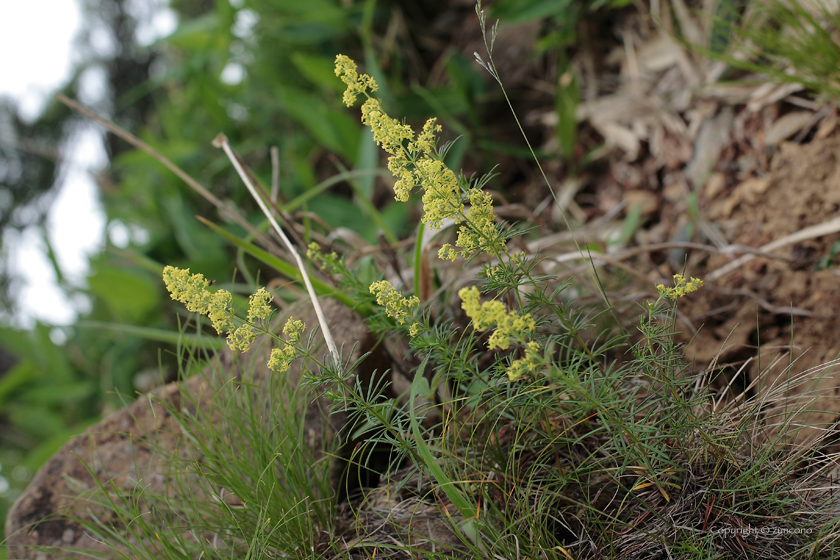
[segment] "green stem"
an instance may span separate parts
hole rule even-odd
[[[425,229],[425,225],[421,220],[419,224],[415,244],[414,267],[414,295],[420,299],[420,279],[422,264],[423,242]]]

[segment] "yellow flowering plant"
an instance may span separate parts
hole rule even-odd
[[[335,359],[303,373],[299,396],[331,399],[336,414],[322,425],[344,424],[328,449],[310,449],[300,441],[303,427],[274,386],[265,391],[237,391],[237,381],[226,384],[209,421],[225,408],[248,404],[244,422],[232,422],[245,437],[232,448],[228,432],[210,441],[183,488],[215,469],[227,469],[227,479],[203,492],[217,499],[195,508],[199,525],[212,528],[211,540],[203,532],[190,544],[180,524],[162,530],[143,512],[120,517],[148,530],[132,543],[171,543],[170,556],[243,557],[250,555],[344,558],[369,552],[410,557],[430,556],[426,536],[408,506],[441,511],[432,556],[482,558],[612,556],[701,558],[732,555],[731,539],[724,544],[707,526],[709,503],[726,506],[725,522],[740,528],[770,512],[774,523],[800,519],[811,503],[796,496],[805,485],[783,488],[816,455],[803,451],[766,469],[781,445],[760,430],[770,408],[765,399],[738,399],[730,409],[709,386],[708,372],[695,373],[685,361],[675,332],[677,303],[704,285],[700,279],[675,274],[672,287],[650,286],[657,300],[643,305],[636,343],[611,314],[580,304],[582,288],[549,275],[559,264],[513,248],[514,230],[495,215],[487,176],[468,181],[447,166],[441,128],[433,117],[418,129],[389,115],[377,97],[378,84],[345,55],[335,59],[335,73],[346,86],[342,99],[349,107],[362,98],[361,119],[387,156],[397,202],[419,196],[423,206],[422,224],[435,231],[454,226],[453,244],[423,243],[421,225],[415,240],[414,275],[405,265],[402,243],[384,242],[380,254],[342,256],[340,247],[307,243],[308,268],[285,235],[286,250],[297,259],[299,276],[288,266],[275,269],[304,283],[317,312],[317,296],[338,297],[366,319],[370,332],[379,337],[376,366],[388,359],[387,370],[354,375],[366,356],[342,363],[338,348],[329,348]],[[206,318],[234,351],[247,352],[257,337],[268,334],[278,342],[263,366],[274,372],[286,371],[300,354],[305,324],[291,317],[277,334],[271,331],[272,294],[261,288],[249,296],[247,313],[236,315],[230,292],[212,289],[203,275],[167,266],[162,277],[173,299]],[[360,516],[336,523],[337,498]],[[316,495],[293,491],[296,483],[305,489],[318,477],[326,490]],[[327,462],[347,459],[340,489],[335,487],[335,470]],[[231,508],[219,489],[231,487],[243,506]],[[332,244],[340,235],[319,236],[306,227],[302,237]],[[495,27],[483,66],[498,80],[491,50]],[[812,524],[818,528],[835,521],[837,508]],[[263,413],[284,412],[283,421],[265,421]],[[787,417],[773,416],[774,426],[791,427]],[[302,452],[309,453],[291,469],[282,467]],[[791,552],[819,550],[797,542]],[[467,272],[458,273],[449,261],[459,261]],[[247,400],[253,395],[265,398],[255,407]],[[600,270],[591,268],[601,294]],[[317,317],[323,333],[329,317]]]
[[[396,201],[406,202],[415,188],[422,190],[423,217],[421,222],[434,231],[450,223],[459,226],[454,248],[449,242],[442,245],[438,252],[439,258],[453,261],[460,257],[468,259],[481,255],[490,255],[499,260],[511,259],[506,245],[507,235],[493,212],[492,196],[483,189],[490,177],[485,176],[472,184],[452,171],[444,161],[445,151],[438,148],[437,134],[443,130],[435,118],[428,119],[418,134],[412,127],[389,116],[382,107],[380,100],[372,96],[379,88],[372,76],[359,73],[355,62],[345,55],[337,55],[335,63],[335,73],[347,86],[343,99],[347,106],[352,106],[360,95],[366,98],[361,108],[362,122],[371,129],[374,142],[388,154],[388,168],[395,176],[394,192]],[[483,321],[495,322],[496,327],[488,343],[488,349],[508,350],[513,332],[522,335],[525,321],[533,331],[534,322],[527,313],[523,317],[500,312],[501,302],[488,302],[480,313],[474,316],[464,307],[479,332]],[[379,305],[384,306],[386,315],[393,318],[401,325],[405,323],[410,313],[420,302],[416,296],[405,298],[387,281],[378,281],[369,286]],[[526,357],[513,363],[507,371],[511,381],[520,378],[527,371],[536,371],[535,354],[540,345],[519,335],[515,341],[524,345]],[[407,334],[414,339],[421,331],[421,323],[412,320]],[[468,294],[470,302],[475,303],[478,297],[477,287],[458,295]],[[514,258],[513,265],[523,265]],[[488,315],[492,310],[496,313],[492,318]]]
[[[249,297],[249,305],[246,319],[238,318],[234,313],[231,293],[222,289],[212,292],[208,289],[210,284],[201,273],[191,275],[189,270],[166,266],[163,272],[164,283],[172,299],[184,304],[188,311],[207,316],[218,334],[226,334],[228,346],[234,351],[247,352],[258,337],[267,334],[283,343],[282,348],[273,348],[267,366],[271,371],[282,372],[287,371],[296,355],[295,347],[300,341],[301,335],[305,327],[302,321],[296,320],[292,317],[288,319],[282,331],[288,337],[284,340],[272,334],[270,324],[273,296],[264,288],[260,288]]]
[[[492,324],[496,326],[487,343],[488,349],[492,350],[497,349],[506,350],[510,347],[511,339],[525,345],[525,357],[512,361],[506,372],[510,381],[516,381],[525,374],[535,372],[537,368],[538,351],[541,345],[537,342],[529,340],[529,334],[534,331],[536,324],[530,314],[520,315],[513,311],[508,311],[504,304],[496,300],[479,303],[480,294],[477,288],[461,288],[458,295],[462,302],[462,308],[471,320],[476,331],[483,331]]]
[[[439,149],[438,134],[443,131],[435,118],[428,119],[418,133],[409,125],[388,115],[375,95],[379,86],[370,75],[359,73],[356,63],[344,54],[335,58],[335,73],[347,86],[342,100],[349,108],[362,96],[361,122],[370,128],[374,142],[388,155],[387,166],[395,178],[394,194],[396,201],[407,202],[414,190],[420,190],[423,208],[422,223],[434,231],[453,224],[459,228],[454,246],[446,242],[439,248],[438,257],[445,260],[489,258],[494,261],[484,265],[484,293],[496,293],[495,298],[481,302],[481,293],[476,286],[462,288],[458,293],[462,308],[477,334],[492,328],[485,347],[492,351],[508,352],[515,346],[504,370],[511,382],[529,375],[538,374],[545,363],[540,351],[551,338],[537,331],[537,322],[532,314],[553,311],[559,323],[591,360],[597,355],[582,338],[572,313],[541,292],[542,286],[531,272],[537,260],[522,253],[510,253],[506,242],[512,235],[494,213],[492,196],[484,189],[490,177],[485,176],[473,183],[457,175],[444,163],[445,149]],[[371,283],[369,289],[386,316],[395,321],[393,328],[409,327],[406,333],[414,342],[416,348],[427,348],[428,339],[420,336],[421,332],[431,333],[433,328],[418,321],[420,300],[415,296],[406,298],[389,282],[382,280]],[[657,287],[661,298],[676,299],[696,290],[703,282],[694,278],[688,281],[677,274],[674,288]],[[335,271],[336,258],[327,259],[316,250],[310,254]],[[516,302],[521,311],[510,310],[501,300],[504,296]],[[523,301],[523,286],[530,286],[530,302]],[[493,66],[479,59],[480,63],[488,69]],[[423,243],[418,235],[417,247]]]
[[[266,245],[264,251],[220,228],[216,229],[244,251],[304,286],[327,348],[323,360],[310,355],[314,331],[301,349],[306,325],[291,316],[280,329],[272,320],[274,294],[259,287],[246,302],[189,270],[166,266],[162,278],[173,300],[207,319],[233,352],[246,352],[265,334],[275,341],[266,360],[240,360],[237,374],[249,366],[284,373],[303,355],[313,360],[300,376],[226,377],[227,360],[199,364],[208,382],[220,373],[220,384],[182,384],[172,400],[167,392],[148,396],[153,412],[167,410],[167,421],[140,439],[166,467],[153,483],[140,470],[126,484],[93,476],[95,487],[80,497],[98,510],[95,520],[79,516],[88,542],[115,546],[112,556],[139,558],[413,558],[699,558],[744,556],[744,539],[730,537],[754,526],[747,548],[758,557],[834,557],[840,504],[830,470],[837,460],[829,451],[836,431],[832,425],[805,446],[786,443],[801,428],[799,411],[787,415],[789,397],[814,378],[814,369],[752,397],[764,384],[752,383],[727,403],[733,383],[712,384],[713,367],[699,371],[686,362],[676,332],[678,302],[704,286],[700,279],[677,273],[671,285],[648,286],[656,301],[643,304],[637,332],[629,333],[611,312],[602,278],[615,285],[621,272],[607,257],[587,268],[597,288],[550,275],[568,260],[535,254],[518,223],[509,226],[495,215],[487,176],[468,180],[447,165],[444,131],[433,117],[417,129],[387,113],[375,80],[339,54],[334,70],[346,87],[341,100],[349,106],[362,99],[361,118],[387,156],[397,201],[420,197],[424,213],[414,241],[383,234],[379,248],[311,223],[287,236],[291,218],[279,204],[271,210],[223,135],[217,139],[283,245],[278,252],[257,226],[250,233]],[[344,348],[329,333],[330,309],[320,307],[317,297],[335,297],[367,320],[367,328],[343,329],[348,310],[334,325]],[[484,58],[476,59],[501,84],[492,56],[495,26]],[[450,236],[448,244],[423,238],[424,226]],[[370,217],[379,212],[373,201],[356,197]],[[413,275],[402,248],[414,244]],[[167,450],[168,434],[174,428],[178,449]],[[755,546],[766,528],[773,529],[763,548]],[[590,304],[595,290],[608,305]],[[63,552],[51,540],[42,552]],[[105,553],[67,549],[64,555]],[[351,354],[345,346],[363,338]],[[190,371],[194,354],[184,352]]]
[[[407,320],[411,317],[412,311],[419,306],[419,300],[416,296],[404,297],[386,280],[375,282],[370,285],[370,291],[376,298],[377,303],[385,308],[385,314],[397,321],[400,325],[405,324]],[[416,333],[419,327],[418,323],[412,321],[410,329],[412,333]]]
[[[407,201],[413,189],[418,188],[422,191],[423,214],[422,222],[433,230],[441,229],[449,221],[459,226],[456,246],[444,245],[438,254],[442,258],[454,260],[459,256],[469,258],[483,252],[501,257],[506,248],[506,237],[496,225],[489,194],[481,190],[482,182],[470,186],[463,177],[459,178],[444,162],[445,150],[439,149],[436,133],[442,130],[435,117],[427,120],[418,135],[411,127],[389,116],[382,107],[380,100],[370,95],[379,89],[372,76],[358,73],[356,63],[345,55],[337,55],[335,63],[335,73],[347,86],[343,100],[348,107],[354,104],[358,96],[363,95],[366,99],[361,108],[362,123],[371,128],[374,142],[389,154],[387,166],[397,180],[394,186],[395,200],[403,202]]]
[[[676,274],[673,276],[674,282],[674,287],[668,288],[663,284],[656,285],[660,296],[674,301],[696,291],[703,286],[702,280],[692,277],[688,282],[682,274]]]

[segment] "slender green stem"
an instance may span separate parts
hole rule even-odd
[[[421,220],[419,224],[415,242],[414,267],[414,294],[419,300],[420,296],[420,280],[422,271],[423,241],[425,230],[425,225]]]

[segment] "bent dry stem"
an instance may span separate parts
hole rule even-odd
[[[233,165],[242,180],[270,223],[285,245],[288,251],[292,254],[301,273],[305,285],[316,313],[322,333],[334,362],[334,367],[338,368],[342,367],[339,353],[334,340],[330,332],[329,325],[321,307],[305,266],[299,254],[271,213],[235,156],[232,151],[225,135],[220,133],[213,141],[213,146],[222,148]]]

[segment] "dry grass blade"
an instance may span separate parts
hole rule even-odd
[[[270,239],[258,231],[237,212],[225,204],[186,172],[152,147],[121,127],[89,110],[60,93],[56,93],[55,98],[68,107],[103,126],[111,132],[135,147],[145,152],[157,160],[181,179],[189,186],[217,208],[221,213],[234,221],[245,229],[266,248],[280,249]]]
[[[248,176],[228,143],[226,136],[220,133],[213,141],[214,147],[221,147],[225,152],[242,180],[257,203],[294,258],[299,269],[316,313],[323,335],[335,364],[336,369],[341,367],[340,356],[314,289],[312,285],[306,268],[299,254],[293,245],[277,222]]]
[[[278,199],[279,191],[279,168],[280,164],[279,157],[279,149],[275,146],[271,146],[270,151],[270,155],[272,166],[271,192],[270,197],[272,203],[276,204]]]
[[[758,251],[767,252],[807,240],[835,233],[840,232],[840,218],[834,218],[834,219],[809,227],[761,246]],[[744,255],[733,261],[711,272],[706,278],[707,281],[712,282],[721,278],[732,272],[741,266],[757,257],[753,254]]]

